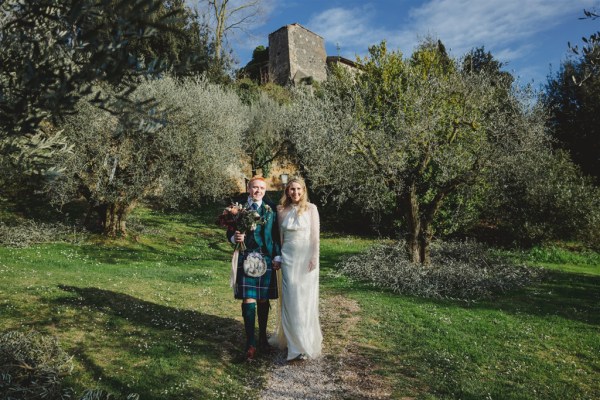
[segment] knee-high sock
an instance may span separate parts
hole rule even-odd
[[[252,346],[256,347],[255,332],[256,303],[242,303],[242,315],[244,320],[244,324],[246,335],[246,347]]]
[[[270,306],[269,300],[262,302],[258,302],[257,311],[258,316],[259,334],[259,341],[262,343],[267,341],[267,324]]]

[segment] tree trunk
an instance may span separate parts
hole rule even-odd
[[[431,221],[422,221],[421,224],[422,228],[419,240],[419,248],[421,264],[424,266],[430,266],[431,264],[430,246],[433,235],[433,229],[432,231]]]
[[[257,176],[257,166],[254,161],[255,160],[251,159],[251,175],[252,177]]]
[[[415,240],[411,238],[410,237],[407,241],[406,245],[406,249],[408,253],[409,259],[412,262],[416,264],[421,262],[421,257],[420,244],[418,240]]]
[[[430,246],[433,235],[433,214],[423,216],[418,202],[418,197],[415,184],[411,184],[402,196],[400,203],[408,229],[406,237],[406,250],[410,261],[416,264],[420,264],[425,267],[431,265]]]
[[[106,211],[104,225],[104,234],[111,237],[116,237],[117,231],[115,221],[116,217],[115,212],[116,206],[114,203],[106,206]]]
[[[431,264],[430,247],[430,241],[428,241],[424,239],[422,239],[419,243],[419,249],[421,260],[421,264],[425,267],[430,266]]]
[[[220,1],[209,1],[209,4],[212,8],[216,22],[215,31],[214,45],[215,51],[215,57],[217,61],[221,60],[222,47],[223,39],[225,33],[227,20],[227,7],[229,0],[222,0]]]
[[[128,204],[113,203],[106,206],[106,213],[104,217],[104,234],[112,237],[121,236],[126,236],[127,232],[126,227],[126,220],[129,213],[134,207],[134,204],[126,205]]]
[[[87,211],[85,218],[83,222],[83,226],[87,229],[93,232],[104,232],[106,224],[106,217],[108,209],[108,204],[95,204],[91,203]]]
[[[421,231],[421,223],[419,215],[419,207],[416,192],[416,188],[413,183],[407,190],[402,201],[404,213],[407,224],[408,231],[406,239],[406,248],[408,255],[410,261],[414,263],[422,263],[421,257],[420,244],[419,239]]]

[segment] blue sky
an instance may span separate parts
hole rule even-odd
[[[518,78],[520,83],[533,83],[536,88],[544,84],[550,71],[556,71],[568,53],[567,43],[581,44],[581,37],[600,30],[600,21],[580,20],[583,15],[583,9],[600,8],[600,0],[351,0],[262,0],[266,8],[261,20],[247,32],[239,32],[228,41],[242,67],[250,60],[252,51],[258,45],[268,45],[268,34],[287,24],[297,22],[323,37],[328,55],[340,55],[354,60],[357,55],[365,55],[369,46],[386,40],[389,48],[400,50],[408,56],[422,37],[431,36],[442,41],[453,57],[460,57],[474,47],[483,46],[505,64],[505,68]]]

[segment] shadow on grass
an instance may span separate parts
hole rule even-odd
[[[209,242],[205,238],[201,243],[207,243],[208,248],[212,254],[207,255],[205,250],[200,249],[196,250],[188,245],[183,249],[179,247],[174,247],[170,250],[146,244],[136,244],[136,248],[123,247],[116,245],[90,245],[80,246],[78,249],[82,254],[98,262],[109,264],[118,264],[126,262],[152,262],[169,260],[169,262],[186,261],[204,261],[212,259],[216,261],[228,261],[231,257],[233,250],[228,247],[225,238],[225,234],[222,238],[216,239]]]
[[[114,330],[110,345],[126,353],[129,357],[146,359],[150,356],[156,362],[176,363],[180,366],[166,369],[160,367],[160,376],[156,376],[156,370],[146,372],[146,383],[136,387],[130,387],[120,376],[108,374],[91,353],[92,350],[81,345],[74,349],[77,358],[94,378],[109,386],[112,391],[126,394],[134,391],[146,400],[163,398],[152,392],[151,387],[158,389],[165,385],[187,379],[184,375],[190,372],[185,360],[190,359],[201,359],[210,364],[223,365],[224,360],[231,360],[232,364],[241,364],[245,361],[242,354],[243,324],[235,319],[213,315],[191,310],[180,309],[150,302],[122,293],[91,287],[78,287],[59,284],[60,289],[75,295],[58,298],[55,302],[77,308],[97,310],[110,316],[120,319],[107,322]],[[132,338],[154,341],[153,347],[145,350],[131,344]],[[131,329],[120,329],[121,324],[120,320],[124,320],[138,328],[145,328],[132,336]]]
[[[126,294],[92,287],[85,288],[63,285],[59,285],[59,289],[78,295],[74,297],[64,297],[57,300],[62,303],[81,307],[85,306],[98,309],[110,314],[124,318],[131,322],[151,328],[160,330],[177,331],[189,338],[194,339],[200,338],[203,342],[215,345],[214,350],[219,351],[230,347],[222,345],[229,343],[233,344],[238,342],[243,328],[242,323],[234,319],[166,306],[142,300]]]
[[[546,271],[542,281],[517,292],[507,293],[499,296],[492,301],[479,302],[475,307],[500,309],[512,313],[524,313],[544,317],[558,316],[565,319],[577,321],[600,326],[600,276],[595,276],[559,271]]]
[[[155,208],[150,206],[145,209],[136,209],[133,214],[141,220],[145,225],[155,227],[161,227],[166,222],[174,222],[187,225],[191,227],[214,226],[216,217],[222,213],[223,209],[234,201],[240,201],[241,198],[246,199],[245,195],[214,201],[209,201],[187,207],[183,205],[176,210]]]
[[[196,210],[176,211],[164,210],[166,211],[150,210],[142,210],[137,214],[134,213],[134,218],[139,220],[145,227],[158,228],[163,228],[165,224],[172,223],[183,224],[192,228],[201,228],[207,226],[205,225],[212,226],[215,222],[216,217],[221,211],[216,206],[212,205]]]

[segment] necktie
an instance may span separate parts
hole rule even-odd
[[[256,203],[252,203],[251,206],[252,209],[256,211],[258,209],[258,205]]]

